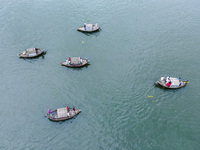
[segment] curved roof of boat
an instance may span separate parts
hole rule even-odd
[[[81,57],[71,57],[71,62],[69,63],[74,64],[81,64]]]

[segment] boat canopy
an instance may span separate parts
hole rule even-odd
[[[86,24],[86,31],[92,31],[93,29],[93,25],[91,24]]]
[[[81,64],[81,58],[79,57],[72,57],[71,60],[70,64],[74,65]]]
[[[58,118],[67,117],[68,116],[67,113],[68,113],[66,108],[60,108],[58,109],[57,110],[57,114]]]
[[[37,48],[30,48],[26,50],[23,52],[24,55],[28,55],[30,57],[37,56],[36,49]]]
[[[30,48],[28,50],[27,48],[27,52],[30,54],[31,53],[36,53],[36,48]]]
[[[171,82],[170,88],[171,87],[179,87],[180,81],[179,82],[178,78],[170,78]]]

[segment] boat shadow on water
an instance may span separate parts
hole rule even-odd
[[[99,36],[101,28],[100,30],[93,32],[85,32],[79,31],[77,32],[81,32],[87,36],[97,36],[95,37]]]

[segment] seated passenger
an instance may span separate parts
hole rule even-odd
[[[67,112],[69,112],[69,107],[67,105],[66,110],[67,108]]]
[[[171,81],[167,83],[167,86],[170,87],[171,83]]]

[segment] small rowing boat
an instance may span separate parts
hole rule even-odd
[[[89,60],[87,58],[75,57],[68,57],[70,58],[66,59],[66,61],[65,61],[60,64],[67,67],[77,68],[78,67],[82,67],[88,64]]]
[[[31,48],[27,49],[18,55],[20,58],[32,58],[37,57],[46,52],[44,51],[46,50],[39,48]]]
[[[62,121],[70,119],[77,115],[82,111],[78,109],[65,107],[66,108],[59,108],[53,111],[52,112],[50,108],[48,111],[47,116],[49,120],[54,121]]]
[[[166,88],[173,89],[177,89],[185,86],[190,82],[186,81],[182,81],[181,78],[172,77],[168,76],[166,76],[168,77],[164,76],[160,78],[161,79],[154,83],[157,84],[158,84]]]
[[[97,22],[94,26],[94,24],[88,24],[84,23],[84,26],[80,27],[77,29],[78,31],[87,32],[93,32],[101,30],[100,29],[100,28],[97,24]]]

